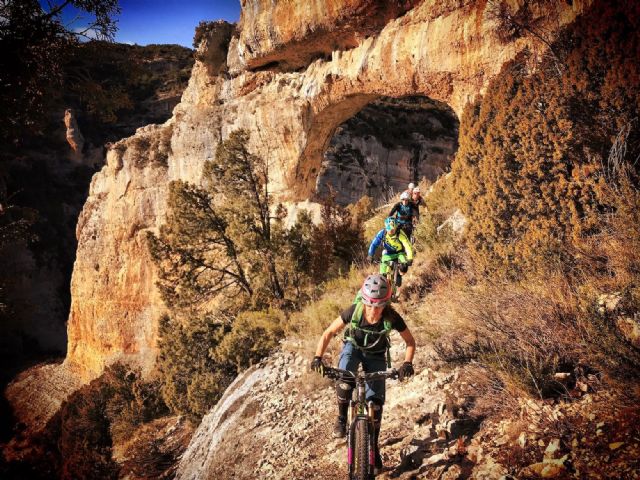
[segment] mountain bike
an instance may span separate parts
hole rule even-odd
[[[392,295],[395,297],[397,289],[400,285],[401,281],[400,264],[397,259],[387,262],[388,268],[385,276],[387,280],[392,287]],[[375,260],[372,264],[380,264],[383,263],[379,260]]]
[[[367,403],[365,397],[365,383],[371,381],[398,378],[398,371],[394,369],[383,371],[367,373],[360,371],[356,373],[350,371],[324,366],[324,376],[336,380],[355,382],[355,387],[350,404],[348,419],[349,428],[347,434],[347,456],[349,480],[370,480],[374,478],[375,456],[373,410],[371,406],[371,402]]]

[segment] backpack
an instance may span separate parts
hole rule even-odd
[[[356,348],[365,352],[379,345],[380,342],[385,342],[385,348],[387,359],[387,367],[391,367],[389,335],[392,329],[392,322],[383,317],[383,324],[383,330],[379,331],[370,329],[360,326],[360,321],[362,317],[364,307],[361,301],[361,293],[359,290],[353,302],[356,306],[350,320],[349,327],[345,330],[344,337],[344,341],[348,341],[353,344]],[[364,344],[359,343],[355,337],[358,330],[364,334]],[[369,337],[376,337],[373,343],[369,344]]]

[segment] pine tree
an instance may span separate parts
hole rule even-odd
[[[213,196],[220,199],[217,210],[226,223],[228,231],[249,266],[253,281],[259,283],[266,288],[273,299],[282,301],[284,294],[277,270],[278,245],[274,244],[272,236],[272,221],[278,218],[271,214],[272,201],[269,189],[269,165],[267,160],[250,153],[247,148],[249,137],[247,131],[239,130],[231,134],[228,139],[219,144],[215,159],[205,165],[204,178],[209,185]]]

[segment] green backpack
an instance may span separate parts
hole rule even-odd
[[[357,348],[365,352],[379,346],[381,341],[386,343],[385,348],[386,349],[387,363],[388,368],[391,367],[389,335],[392,329],[392,322],[383,317],[383,331],[372,330],[359,325],[362,318],[364,308],[361,299],[361,292],[359,291],[354,300],[353,304],[356,305],[353,312],[349,326],[345,331],[344,336],[344,340],[350,342]],[[358,330],[364,333],[364,340],[363,344],[356,342],[355,333]],[[371,337],[374,339],[372,343],[369,343]]]

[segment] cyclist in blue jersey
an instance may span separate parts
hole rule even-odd
[[[383,246],[379,274],[386,275],[389,270],[389,262],[396,260],[399,264],[399,270],[402,275],[406,273],[413,260],[414,252],[411,244],[405,233],[399,229],[395,218],[389,217],[385,220],[385,227],[378,232],[370,244],[368,252],[368,258],[371,262],[375,253],[379,246]],[[401,285],[401,278],[398,287]]]
[[[406,191],[400,195],[400,202],[394,205],[388,216],[395,218],[398,224],[399,228],[405,232],[407,238],[411,238],[414,224],[417,220],[418,213],[414,204],[411,200],[410,192]]]

